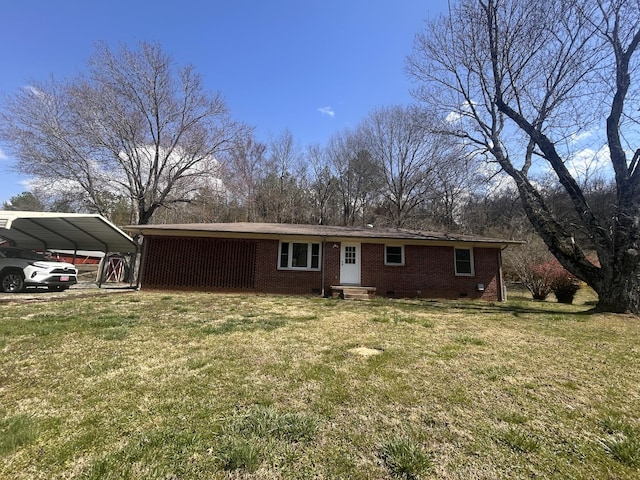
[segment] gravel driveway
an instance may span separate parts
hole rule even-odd
[[[24,302],[45,301],[52,301],[74,297],[82,297],[99,295],[136,292],[135,288],[131,288],[128,283],[106,283],[99,287],[96,282],[80,282],[66,290],[61,292],[51,291],[45,288],[40,288],[28,289],[22,293],[4,293],[0,292],[0,303]]]

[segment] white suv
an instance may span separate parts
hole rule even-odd
[[[26,249],[11,247],[0,247],[0,290],[6,293],[15,293],[23,291],[27,287],[46,286],[50,290],[62,291],[77,283],[77,271],[74,265],[69,263],[50,261],[42,255]]]

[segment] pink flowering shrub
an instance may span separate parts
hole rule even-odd
[[[571,304],[573,302],[575,295],[580,288],[579,280],[564,268],[556,259],[539,265],[532,266],[534,276],[538,278],[538,283],[544,285],[537,290],[546,292],[545,299],[552,290],[559,303]],[[536,298],[533,291],[532,294]]]
[[[524,286],[536,300],[546,300],[550,293],[554,293],[559,302],[566,303],[572,303],[576,293],[580,287],[580,283],[577,278],[566,270],[550,253],[539,237],[534,236],[528,239],[527,246],[507,251],[504,258],[505,262],[505,277]],[[590,261],[597,266],[597,259]]]
[[[551,292],[551,273],[549,270],[549,263],[545,264],[540,264],[528,265],[527,267],[521,275],[521,279],[524,285],[530,292],[534,300],[545,300]]]

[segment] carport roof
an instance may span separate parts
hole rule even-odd
[[[100,215],[94,214],[81,214],[42,212],[12,211],[0,211],[0,236],[19,247],[38,250],[55,249],[100,251],[105,252],[132,253],[137,251],[137,246],[134,240],[117,227]]]

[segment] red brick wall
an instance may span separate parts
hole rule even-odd
[[[279,245],[279,240],[251,240],[177,237],[146,237],[145,242],[145,264],[143,272],[142,286],[149,288],[169,288],[223,291],[253,291],[271,293],[320,294],[322,287],[322,273],[318,271],[277,270]]]
[[[167,288],[233,290],[251,290],[255,288],[255,276],[257,251],[255,242],[248,240],[201,238],[157,237],[146,237],[144,245],[144,263],[142,279],[142,285],[155,288]]]
[[[361,286],[376,286],[376,295],[381,296],[438,298],[480,298],[490,300],[499,300],[499,248],[474,248],[474,276],[455,276],[454,247],[405,245],[404,249],[405,261],[404,266],[388,266],[384,264],[384,244],[361,244]],[[484,284],[484,291],[480,293],[477,289],[477,284]]]
[[[320,294],[322,287],[322,273],[318,271],[278,270],[279,240],[258,240],[258,249],[256,271],[256,290],[261,292],[276,293],[311,294],[313,293]]]
[[[331,285],[339,285],[340,281],[340,242],[327,242],[324,249],[325,255],[325,290],[328,296],[331,293],[329,289]]]
[[[142,287],[200,289],[223,291],[250,291],[291,294],[320,294],[323,286],[323,275],[321,271],[278,270],[279,240],[247,240],[169,237],[148,237],[145,241],[145,263]],[[499,248],[473,248],[475,275],[471,277],[455,276],[453,247],[445,247],[405,245],[404,250],[405,262],[403,266],[384,266],[384,245],[363,243],[361,247],[361,286],[376,286],[378,296],[441,298],[481,298],[489,300],[499,300]],[[330,286],[339,284],[340,264],[340,243],[328,242],[323,246],[324,284],[325,295],[331,295]],[[478,283],[484,284],[485,292],[477,292]]]

